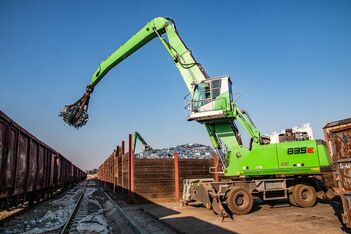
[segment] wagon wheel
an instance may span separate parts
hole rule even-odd
[[[292,195],[294,200],[298,206],[305,208],[307,207],[311,207],[315,205],[317,200],[316,197],[316,192],[313,186],[308,185],[304,184],[299,184],[294,187]]]
[[[233,214],[239,215],[243,215],[247,214],[252,210],[253,204],[253,198],[249,190],[243,187],[233,187],[228,194],[227,200],[228,208]]]

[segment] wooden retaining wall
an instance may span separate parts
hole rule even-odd
[[[121,146],[117,148],[105,161],[99,168],[98,173],[98,179],[104,182],[106,186],[110,186],[114,192],[118,194],[130,203],[139,203],[149,201],[156,202],[179,201],[182,196],[184,179],[207,178],[212,178],[216,179],[216,175],[209,172],[209,168],[216,165],[216,159],[214,154],[212,159],[179,159],[178,154],[174,154],[171,158],[154,159],[143,159],[135,158],[133,154],[125,153],[124,141]],[[129,151],[131,148],[131,137],[129,137]]]

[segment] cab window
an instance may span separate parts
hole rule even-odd
[[[212,99],[214,99],[220,95],[221,85],[221,80],[215,80],[211,82]]]

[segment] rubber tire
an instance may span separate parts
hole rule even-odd
[[[249,190],[244,187],[233,187],[229,192],[227,198],[227,202],[228,208],[233,214],[238,215],[243,215],[248,214],[252,210],[253,204],[253,198]],[[241,201],[243,201],[243,204],[239,205],[240,204],[236,203]]]
[[[296,186],[292,186],[291,192],[289,192],[288,198],[290,203],[292,206],[296,206],[297,207],[298,206],[295,201],[293,195],[295,187]]]
[[[293,199],[297,205],[303,208],[312,207],[316,204],[317,199],[316,196],[316,192],[313,186],[312,186],[305,184],[299,184],[294,187],[292,195],[293,195]],[[307,197],[303,197],[306,196],[307,195]]]

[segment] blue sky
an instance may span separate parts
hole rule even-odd
[[[154,17],[165,16],[175,19],[180,34],[197,59],[211,76],[230,74],[233,81],[233,92],[242,94],[237,104],[248,111],[263,134],[310,122],[317,137],[323,138],[322,128],[326,122],[350,117],[351,53],[351,1],[301,1],[173,1],[7,1],[1,0],[0,5],[0,109],[28,130],[84,169],[96,168],[130,132],[139,131],[153,147],[163,147],[192,142],[210,144],[204,127],[196,122],[186,122],[183,97],[188,93],[181,77],[169,56],[159,41],[154,40],[111,71],[95,89],[90,102],[90,122],[79,130],[66,126],[58,116],[59,111],[66,103],[71,103],[81,96],[92,74],[104,59]]]

